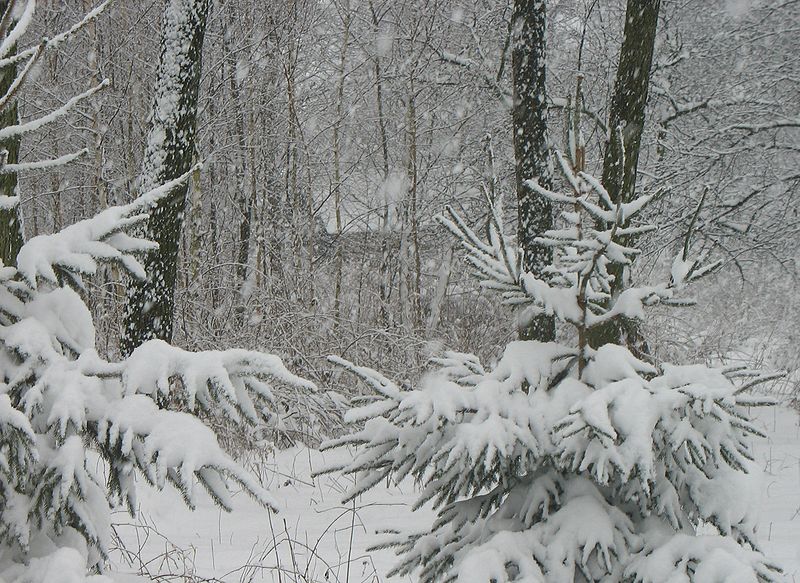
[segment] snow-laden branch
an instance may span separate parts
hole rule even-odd
[[[0,44],[0,58],[6,57],[13,48],[21,39],[31,24],[36,7],[36,0],[28,0],[26,5],[14,24],[5,36]]]
[[[731,124],[719,129],[717,133],[724,133],[734,131],[743,131],[752,134],[769,130],[791,128],[800,128],[800,117],[798,118],[793,118],[774,120],[762,123],[741,123]]]
[[[231,509],[231,497],[225,480],[232,479],[264,505],[275,508],[275,501],[256,481],[221,449],[213,431],[190,412],[161,406],[150,396],[159,392],[160,373],[169,368],[179,374],[189,392],[200,394],[208,389],[206,385],[226,378],[233,387],[247,373],[255,378],[275,374],[285,381],[292,379],[304,388],[314,386],[288,373],[276,357],[266,355],[242,357],[238,354],[182,353],[170,346],[152,345],[139,357],[148,357],[154,365],[149,371],[140,358],[111,364],[100,359],[94,349],[94,336],[90,314],[77,293],[68,288],[59,288],[39,294],[28,306],[27,314],[14,324],[0,328],[3,349],[18,356],[20,364],[9,385],[18,391],[35,379],[24,393],[24,408],[27,414],[43,423],[57,440],[64,441],[59,449],[58,465],[42,469],[48,480],[37,485],[43,496],[35,498],[34,511],[46,513],[52,508],[75,506],[83,489],[72,490],[72,484],[83,472],[86,453],[82,438],[68,445],[75,435],[91,435],[101,445],[117,452],[120,458],[112,470],[112,484],[116,484],[117,494],[135,508],[133,474],[136,470],[159,489],[169,482],[179,488],[190,507],[195,503],[195,483],[202,484],[222,507]],[[241,411],[252,407],[246,393],[235,390],[224,396],[229,405]],[[216,370],[212,364],[224,358],[231,369]],[[120,376],[107,373],[121,370],[123,391],[118,386]],[[61,347],[80,354],[72,360]],[[51,492],[59,493],[57,498],[51,498]]]
[[[6,92],[0,99],[0,111],[4,110],[6,106],[25,82],[36,64],[39,60],[44,52],[46,43],[42,42],[37,48],[26,64],[22,71],[17,74],[8,88]]]
[[[194,352],[186,351],[160,340],[151,340],[139,346],[122,362],[97,369],[95,373],[105,376],[114,375],[121,379],[124,395],[143,394],[158,402],[167,401],[179,401],[190,411],[225,411],[228,417],[253,425],[261,423],[277,431],[287,430],[287,424],[283,416],[296,414],[305,407],[318,419],[324,416],[315,384],[289,372],[279,357],[259,352],[237,349]]]
[[[110,85],[110,81],[106,79],[100,83],[86,91],[75,96],[70,99],[60,107],[45,115],[34,119],[28,122],[7,126],[0,129],[0,140],[4,140],[37,130],[44,126],[54,122],[70,113],[76,105],[86,100],[101,90]]]
[[[0,395],[0,436],[15,431],[15,447],[23,448],[26,435],[36,426],[36,448],[27,458],[24,449],[13,450],[17,465],[27,463],[36,466],[23,475],[43,475],[35,484],[31,513],[56,524],[72,520],[66,510],[97,503],[84,500],[87,489],[97,487],[86,465],[87,449],[93,442],[110,460],[110,494],[135,509],[135,473],[139,473],[158,489],[170,483],[180,490],[189,506],[195,505],[197,483],[203,486],[217,503],[228,510],[233,506],[228,483],[232,480],[265,506],[276,508],[276,502],[261,485],[222,450],[213,431],[195,415],[200,412],[220,415],[233,422],[285,431],[290,423],[281,416],[296,414],[302,405],[314,409],[316,385],[291,373],[275,355],[243,350],[188,352],[158,340],[147,342],[121,362],[108,362],[97,355],[91,314],[78,293],[67,286],[44,290],[34,288],[16,308],[12,324],[0,325],[0,343],[8,380],[4,389],[16,399],[14,411],[5,411]],[[84,524],[90,544],[103,548],[102,525],[92,524],[90,511]],[[136,216],[122,213],[119,221],[97,221],[105,228],[129,228]],[[58,455],[35,459],[49,439]],[[146,196],[124,210],[135,210],[155,199]],[[108,494],[97,489],[96,495],[104,499]],[[16,282],[6,278],[3,288]],[[32,426],[20,422],[31,418]]]
[[[78,151],[60,156],[56,158],[45,160],[12,164],[3,164],[0,168],[0,174],[19,173],[34,170],[47,170],[68,164],[80,158],[88,153],[88,149],[85,148]]]
[[[540,196],[563,208],[561,216],[564,227],[548,230],[535,240],[555,250],[557,265],[548,269],[548,278],[521,271],[519,253],[511,239],[504,234],[502,225],[492,209],[490,241],[483,241],[452,208],[447,208],[445,216],[438,216],[437,220],[459,240],[466,251],[466,260],[475,270],[482,287],[499,292],[508,305],[526,306],[535,313],[552,315],[586,331],[619,318],[643,319],[645,308],[661,303],[668,305],[689,305],[692,300],[678,300],[674,292],[718,269],[722,262],[706,263],[706,256],[694,259],[688,257],[688,233],[683,255],[676,256],[669,281],[662,284],[627,289],[614,298],[610,296],[611,285],[610,264],[628,265],[640,251],[623,243],[627,239],[654,231],[654,226],[645,224],[637,225],[632,222],[652,200],[652,195],[643,195],[625,203],[614,204],[598,179],[584,172],[574,172],[565,157],[557,152],[556,156],[565,178],[572,188],[573,193],[561,193],[544,188],[535,180],[526,181],[527,187]],[[581,213],[588,215],[588,220],[581,219]]]
[[[746,408],[767,402],[743,395],[724,370],[695,366],[665,366],[660,370],[634,357],[624,346],[606,345],[594,352],[582,374],[576,377],[576,351],[553,343],[511,342],[494,369],[484,371],[473,355],[449,355],[413,389],[403,389],[377,372],[337,359],[339,363],[374,388],[376,399],[350,412],[349,420],[359,424],[351,434],[328,442],[323,448],[356,446],[353,455],[319,472],[344,471],[356,479],[346,497],[347,501],[383,481],[413,477],[422,486],[415,508],[430,501],[439,514],[427,532],[381,537],[373,548],[394,547],[403,559],[392,572],[401,575],[415,572],[424,582],[490,580],[571,581],[577,571],[596,582],[624,569],[636,581],[665,582],[670,569],[656,574],[654,549],[679,543],[667,533],[689,533],[697,520],[715,526],[719,533],[700,537],[701,547],[690,555],[694,565],[713,573],[710,557],[721,548],[733,556],[741,573],[758,572],[765,582],[778,582],[781,571],[754,548],[754,516],[748,511],[747,472],[755,470],[748,442],[762,432],[747,419]],[[709,504],[707,493],[713,488],[721,502]],[[528,573],[529,580],[508,574]],[[465,381],[458,380],[469,362]]]
[[[477,469],[485,479],[484,486],[491,487],[492,477],[506,472],[515,457],[528,458],[538,456],[549,439],[541,429],[536,412],[528,403],[528,396],[517,390],[522,379],[534,386],[546,385],[550,376],[550,362],[575,355],[572,351],[557,345],[520,342],[508,346],[501,365],[491,374],[475,376],[476,384],[458,382],[452,378],[452,361],[424,381],[417,390],[404,390],[378,372],[339,359],[335,361],[374,388],[380,399],[353,410],[346,419],[351,422],[364,422],[363,429],[348,436],[332,440],[325,445],[325,449],[354,444],[366,444],[366,448],[354,459],[326,467],[321,473],[343,470],[349,473],[366,472],[365,480],[360,480],[347,496],[350,500],[389,475],[399,481],[409,474],[422,481],[424,488],[417,506],[433,498],[438,505],[476,492],[477,483],[457,478]],[[434,439],[446,444],[445,448],[433,450],[425,445]],[[474,371],[483,369],[473,355],[466,357]],[[530,351],[535,344],[539,351]]]
[[[157,201],[169,194],[176,185],[189,179],[194,169],[180,177],[146,193],[128,205],[110,207],[92,218],[73,224],[54,234],[36,236],[24,244],[17,256],[17,271],[30,287],[36,288],[41,278],[53,284],[59,284],[59,273],[68,274],[79,284],[81,275],[93,275],[102,261],[118,262],[135,277],[143,278],[147,275],[135,255],[157,248],[156,244],[127,234],[125,230],[146,220],[150,209]]]
[[[78,22],[68,29],[51,38],[46,38],[42,41],[45,46],[45,51],[55,48],[68,40],[87,25],[100,16],[112,0],[106,0],[89,12]],[[19,51],[13,55],[6,55],[4,53],[0,59],[0,68],[4,68],[32,57],[38,49],[38,45]]]

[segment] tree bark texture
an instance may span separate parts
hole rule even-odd
[[[190,171],[195,155],[196,120],[201,68],[201,55],[210,0],[169,0],[166,6],[162,27],[161,53],[158,68],[149,130],[143,164],[140,192],[146,192]],[[153,208],[145,230],[145,237],[158,243],[160,248],[147,255],[144,264],[148,275],[146,281],[133,281],[129,289],[121,348],[125,356],[145,341],[157,338],[170,342],[172,338],[174,317],[174,297],[180,237],[183,223],[188,185],[187,181],[177,187]]]
[[[0,258],[5,266],[16,266],[16,257],[24,242],[19,212],[17,193],[17,173],[0,173],[0,196],[7,197],[3,199],[7,204],[0,205]],[[13,98],[9,103],[0,113],[0,128],[8,127],[19,123],[19,118],[17,100]],[[0,142],[0,150],[5,150],[7,154],[6,162],[10,164],[18,163],[20,144],[20,136],[12,136]],[[0,70],[0,96],[7,93],[17,74],[16,64],[11,64]],[[0,15],[4,14],[8,6],[8,0],[0,0]]]
[[[518,242],[523,255],[523,270],[542,278],[543,269],[552,263],[552,250],[534,241],[553,225],[551,204],[525,185],[526,180],[533,179],[546,188],[552,187],[548,157],[546,90],[546,0],[515,0],[512,18],[513,41],[512,58],[513,93],[513,134],[518,215]],[[552,341],[555,336],[555,323],[552,316],[541,315],[519,323],[520,338],[529,340]]]
[[[609,135],[604,154],[602,182],[613,202],[629,202],[635,195],[636,179],[654,49],[661,0],[628,0],[623,38],[609,116]],[[589,342],[595,348],[607,343],[625,343],[632,347],[635,353],[646,353],[646,346],[635,322],[627,320],[615,320],[590,332]],[[612,297],[616,297],[625,286],[623,266],[615,265],[609,272],[615,276],[612,285]],[[626,237],[621,242],[624,246],[634,243]]]

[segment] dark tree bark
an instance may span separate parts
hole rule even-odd
[[[17,193],[17,186],[18,178],[15,172],[0,174],[0,196],[7,197],[3,199],[4,204],[0,205],[0,260],[7,266],[16,266],[17,255],[24,242],[19,212]],[[18,106],[16,99],[12,99],[8,105],[0,112],[0,129],[19,124]],[[6,162],[10,164],[17,164],[19,158],[20,136],[12,136],[0,142],[0,150],[5,150],[7,154]],[[8,91],[17,74],[16,64],[11,64],[0,70],[0,96],[5,95]],[[4,14],[8,8],[8,0],[0,0],[0,15]]]
[[[553,226],[551,203],[525,185],[526,180],[535,179],[546,188],[552,187],[548,159],[546,89],[546,0],[515,0],[512,25],[514,39],[512,53],[513,99],[513,121],[516,183],[518,212],[518,242],[523,254],[523,268],[541,278],[544,268],[552,263],[552,250],[535,242],[535,238]],[[553,317],[542,315],[520,323],[520,338],[551,342],[555,336],[555,323]]]
[[[210,0],[167,0],[162,27],[162,46],[155,87],[153,107],[143,164],[141,192],[145,192],[188,172],[194,161],[197,107],[200,81],[202,48]],[[145,341],[156,338],[171,341],[173,332],[175,287],[179,246],[188,186],[187,181],[177,187],[153,209],[145,230],[145,237],[159,243],[159,249],[149,254],[144,263],[148,276],[145,281],[133,281],[129,287],[121,349],[125,356]]]
[[[608,126],[610,133],[604,154],[602,182],[614,202],[628,202],[634,197],[637,171],[644,122],[660,4],[660,0],[627,0],[624,34],[611,104]],[[624,343],[634,349],[634,353],[646,353],[646,346],[634,322],[619,320],[598,328],[590,332],[589,343],[595,348],[607,343]],[[612,286],[612,296],[619,295],[625,284],[622,266],[614,266],[610,271],[615,277]],[[627,245],[633,242],[627,239],[620,242]]]

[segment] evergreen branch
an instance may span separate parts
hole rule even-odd
[[[737,388],[734,394],[738,395],[748,391],[757,386],[764,383],[776,380],[786,377],[787,372],[773,372],[775,373],[762,374],[752,380]]]
[[[351,362],[337,356],[332,355],[328,357],[328,361],[341,367],[355,375],[374,389],[380,394],[391,399],[398,399],[401,394],[400,389],[391,381],[376,371],[365,367],[360,367],[355,365]]]

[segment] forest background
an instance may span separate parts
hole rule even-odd
[[[175,311],[175,343],[193,350],[226,347],[269,348],[297,372],[330,388],[338,388],[337,374],[324,358],[333,353],[401,378],[415,379],[441,345],[490,358],[517,333],[496,303],[480,294],[434,216],[450,204],[479,231],[488,223],[486,197],[505,196],[508,222],[516,220],[512,109],[510,1],[350,0],[261,2],[216,2],[208,17],[203,47],[196,155],[205,165],[191,180],[181,237]],[[696,246],[725,260],[721,273],[703,286],[701,307],[652,319],[644,333],[656,358],[664,360],[715,360],[743,355],[782,369],[796,368],[798,203],[800,135],[798,64],[800,11],[792,0],[673,0],[661,2],[637,178],[638,191],[658,196],[650,211],[660,230],[643,238],[644,252],[630,275],[637,282],[664,272],[691,228]],[[32,118],[108,77],[111,86],[77,107],[67,124],[54,124],[21,140],[21,158],[46,159],[88,147],[88,155],[67,166],[19,176],[25,238],[52,232],[110,205],[127,203],[137,195],[158,57],[163,2],[114,2],[73,41],[45,54],[34,81],[18,98],[21,118]],[[547,118],[551,146],[568,150],[570,110],[578,76],[582,79],[583,114],[580,122],[587,170],[600,173],[626,8],[624,1],[555,0],[547,3]],[[88,284],[101,350],[111,358],[118,353],[127,278],[111,267]],[[44,2],[38,7],[34,35],[63,29],[80,20],[92,5],[76,2]]]

